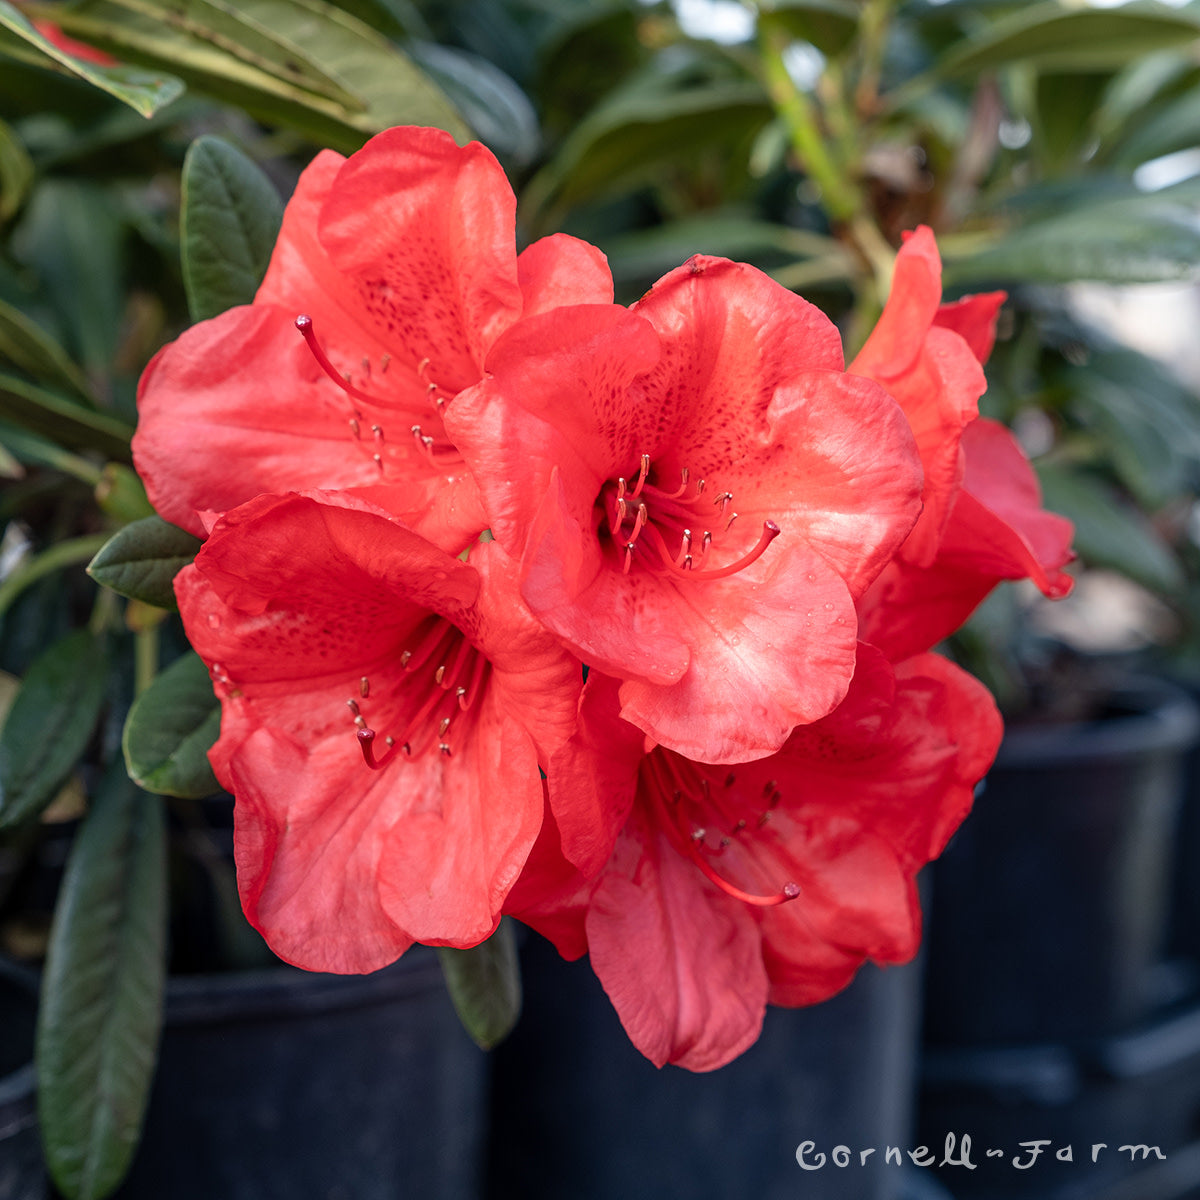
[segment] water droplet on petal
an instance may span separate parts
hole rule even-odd
[[[215,613],[209,613],[207,619],[209,626],[214,629],[219,627],[221,623],[221,619],[219,615]]]

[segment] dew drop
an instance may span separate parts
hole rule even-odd
[[[833,611],[835,605],[831,602],[827,602],[824,606],[826,611]]]
[[[219,615],[215,613],[209,613],[207,619],[208,623],[211,628],[218,628],[221,623],[221,619]]]

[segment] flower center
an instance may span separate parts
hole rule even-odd
[[[758,559],[781,530],[774,521],[765,521],[758,542],[747,552],[732,560],[718,564],[720,545],[739,515],[732,508],[733,494],[728,491],[708,495],[704,478],[691,483],[689,468],[681,468],[679,486],[669,489],[662,485],[647,453],[642,455],[632,483],[622,476],[604,483],[597,501],[600,537],[609,539],[624,574],[636,563],[652,573],[710,580],[735,574]]]
[[[351,373],[338,371],[318,341],[311,316],[303,315],[296,316],[295,324],[320,368],[347,396],[362,403],[401,414],[405,420],[419,419],[409,425],[408,433],[419,451],[438,469],[461,463],[461,457],[445,433],[441,418],[446,404],[453,396],[428,378],[429,359],[423,359],[415,370],[425,386],[426,402],[418,402],[401,397],[384,399],[369,393],[355,384]],[[376,422],[370,429],[376,448],[372,458],[382,470],[383,428]],[[348,424],[356,441],[362,439],[363,412],[354,407]],[[371,382],[372,370],[370,359],[361,359],[361,371],[364,382]],[[380,361],[380,375],[386,375],[391,357],[384,354]]]
[[[384,739],[388,750],[378,758],[375,753],[376,731],[369,727],[360,703],[370,697],[370,679],[365,676],[360,679],[359,698],[349,698],[346,703],[353,715],[358,743],[367,766],[378,771],[388,764],[397,752],[410,759],[433,749],[447,757],[453,756],[452,736],[462,736],[470,726],[471,716],[490,676],[491,663],[452,622],[431,613],[414,628],[407,647],[400,655],[400,668],[412,678],[404,684],[404,729],[397,735],[388,734]]]
[[[718,872],[713,860],[722,859],[735,869],[741,865],[744,873],[762,875],[767,871],[756,865],[756,835],[765,829],[782,795],[773,780],[765,784],[753,831],[742,811],[753,815],[753,808],[732,791],[738,776],[729,770],[716,788],[704,769],[660,745],[642,759],[639,792],[648,796],[673,844],[700,869],[705,876],[729,896],[756,907],[774,907],[798,898],[801,893],[798,884],[788,881],[775,893],[763,894],[740,887]]]

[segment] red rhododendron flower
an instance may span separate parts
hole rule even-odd
[[[994,587],[1004,579],[1031,578],[1047,596],[1061,597],[1069,591],[1073,580],[1060,569],[1072,559],[1073,526],[1066,518],[1042,510],[1040,486],[1028,461],[1012,434],[999,423],[974,415],[984,379],[977,366],[991,353],[1003,292],[979,295],[941,306],[940,261],[930,231],[921,228],[907,240],[899,253],[893,290],[878,326],[850,369],[878,379],[896,396],[911,421],[926,471],[925,509],[912,534],[859,603],[860,635],[896,660],[924,651],[955,631]],[[908,343],[895,331],[902,320],[916,337]]]
[[[236,795],[235,852],[244,911],[280,956],[307,969],[363,973],[391,962],[413,942],[470,946],[489,935],[540,826],[543,806],[539,766],[573,731],[581,679],[579,665],[533,620],[519,600],[513,564],[496,544],[475,544],[466,562],[453,558],[372,506],[344,494],[260,497],[219,520],[194,565],[179,574],[176,590],[189,639],[209,667],[223,705],[221,737],[210,754],[218,779]]]
[[[270,267],[254,302],[197,325],[157,355],[141,378],[135,460],[159,515],[200,535],[203,512],[227,510],[261,493],[393,484],[389,508],[436,531],[439,521],[465,543],[483,527],[473,485],[443,426],[442,413],[460,389],[480,378],[484,357],[498,335],[521,317],[564,303],[611,302],[612,280],[599,250],[564,235],[544,239],[517,256],[514,244],[515,199],[492,153],[475,142],[461,149],[439,129],[399,128],[380,134],[349,159],[324,150],[305,171],[287,208]]]
[[[603,796],[621,827],[610,856],[594,879],[572,868],[562,855],[552,815],[508,904],[508,909],[552,939],[567,958],[587,952],[632,1041],[650,1060],[707,1071],[729,1062],[757,1039],[767,1002],[790,1006],[816,1003],[843,988],[866,959],[888,964],[910,960],[919,944],[920,912],[913,879],[918,868],[937,855],[969,809],[974,786],[993,760],[1001,735],[1000,719],[985,688],[937,655],[922,655],[892,669],[877,651],[864,645],[846,700],[824,720],[796,729],[779,754],[733,767],[697,764],[661,746],[648,749],[641,734],[618,718],[615,681],[588,678],[580,733],[550,761],[548,786],[556,813],[569,811],[565,790],[589,811]]]
[[[534,613],[588,664],[620,680],[621,713],[656,741],[705,761],[740,761],[773,753],[796,724],[821,718],[843,698],[855,663],[855,602],[908,533],[919,511],[920,469],[910,432],[897,404],[876,384],[844,373],[838,332],[820,311],[749,266],[699,256],[661,280],[631,311],[599,306],[564,308],[514,327],[494,346],[484,382],[460,394],[446,420],[452,437],[474,471],[492,532],[522,562],[522,594]]]

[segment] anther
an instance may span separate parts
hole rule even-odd
[[[379,424],[373,424],[371,427],[371,431],[376,441],[382,443],[384,439],[383,434],[383,430]]]
[[[444,742],[439,744],[439,750],[445,757],[450,757],[452,753],[450,745]]]
[[[412,651],[405,649],[400,656],[400,664],[402,668],[405,668],[412,657]]]
[[[375,452],[372,457],[372,458],[378,468],[382,471],[383,467],[383,461],[381,455]]]
[[[389,748],[394,747],[395,743],[395,739],[390,735],[385,737],[385,743]]]
[[[347,699],[346,704],[354,715],[359,715],[360,710],[356,701],[352,697],[351,699]]]
[[[451,723],[451,717],[443,717],[439,724],[439,736],[443,738]]]
[[[356,419],[352,418],[349,421],[349,425],[353,435],[357,440],[360,436],[360,428],[359,423]]]
[[[386,374],[387,371],[390,364],[391,356],[386,353],[381,356],[381,373]]]
[[[684,466],[681,470],[682,479],[680,488],[674,493],[665,498],[671,500],[680,498],[686,491],[689,478],[689,469]]]
[[[366,723],[364,718],[360,715],[356,715],[354,719],[354,724],[360,729],[366,728]]]
[[[435,670],[435,681],[440,685],[442,682],[446,672],[446,667],[444,663]]]
[[[703,478],[697,481],[697,496],[701,495],[705,491],[706,482]]]
[[[641,492],[648,479],[648,474],[650,467],[650,455],[643,453],[640,459],[640,465],[638,474],[632,495],[635,499]]]
[[[360,695],[364,698],[368,698],[370,686],[368,677],[365,676],[360,678]]]
[[[632,542],[627,542],[624,547],[625,553],[625,557],[622,570],[626,575],[629,571],[635,549],[635,544]]]
[[[698,843],[703,841],[708,831],[703,827],[697,827],[692,830],[691,837],[693,841]]]
[[[371,365],[368,357],[364,355],[361,360],[361,365],[365,376],[369,381],[371,374]]]

